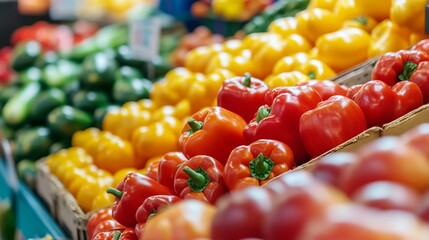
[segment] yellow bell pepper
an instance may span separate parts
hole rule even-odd
[[[178,141],[178,137],[175,131],[171,129],[171,127],[164,123],[159,122],[155,122],[147,126],[143,126],[135,130],[133,134],[132,141],[132,145],[135,151],[138,158],[143,159],[145,163],[149,158],[164,154],[170,151],[175,151],[179,150]]]
[[[138,172],[138,169],[136,168],[125,168],[118,170],[113,176],[112,186],[115,187],[121,182],[122,182],[127,174],[134,172]],[[110,193],[109,195],[111,195]]]
[[[330,10],[332,11],[334,8],[338,0],[311,0],[308,5],[307,8],[311,9],[314,8],[320,8]]]
[[[341,28],[342,23],[338,16],[335,15],[334,12],[325,9],[317,8],[307,9],[300,12],[296,15],[297,25],[297,32],[303,36],[313,44],[317,39],[320,36],[327,33],[333,32]]]
[[[78,142],[72,139],[72,143],[77,144],[76,146],[84,148],[87,152],[91,153],[94,160],[94,164],[98,167],[105,170],[109,171],[110,173],[114,173],[122,168],[135,167],[137,168],[145,164],[139,159],[135,158],[134,153],[132,146],[130,142],[119,137],[109,132],[105,131],[99,131],[98,134],[94,134],[94,131],[90,129],[85,130],[80,132],[82,138],[86,140]]]
[[[336,72],[340,72],[349,68],[367,59],[367,53],[369,48],[371,36],[367,32],[359,28],[345,28],[335,32],[323,35],[317,40],[316,45],[318,49],[318,58],[329,66]]]
[[[237,76],[237,74],[226,69],[218,69],[213,72],[207,75],[206,78],[205,84],[207,88],[207,90],[208,98],[212,99],[216,99],[218,93],[221,87],[224,80]]]
[[[208,73],[210,73],[217,69],[229,69],[233,68],[231,67],[233,59],[233,55],[230,54],[226,52],[218,52],[220,53],[215,53],[210,59],[206,67],[205,71],[206,75]]]
[[[76,196],[76,199],[78,204],[85,213],[90,211],[93,210],[92,207],[94,200],[99,193],[104,191],[110,185],[108,185],[102,181],[97,180],[93,181],[92,180],[88,180],[79,190]]]
[[[389,18],[390,11],[392,0],[380,0],[376,1],[370,0],[354,0],[355,2],[356,7],[365,15],[373,18],[377,20],[378,21],[382,21]]]
[[[414,45],[420,41],[424,39],[429,39],[429,35],[425,34],[417,33],[414,33],[414,32],[410,34],[410,45]]]
[[[343,24],[343,28],[351,27],[355,27],[360,28],[370,33],[373,29],[378,23],[374,18],[362,15],[362,16],[348,20],[344,21]]]
[[[193,49],[187,53],[185,59],[184,66],[191,71],[196,72],[204,72],[206,66],[212,57],[212,56],[215,52],[213,48],[206,46],[202,46]]]
[[[379,24],[375,27],[371,33],[371,38],[370,45],[368,51],[368,57],[374,57],[389,52],[394,52],[399,50],[408,48],[410,45],[410,34],[408,29],[400,27],[391,21],[389,20],[385,20]]]
[[[93,200],[91,205],[90,210],[91,211],[105,207],[109,206],[113,204],[115,200],[115,197],[111,194],[106,193],[107,188],[103,189],[100,190]],[[116,188],[116,185],[115,186]]]
[[[174,105],[178,102],[183,99],[188,90],[190,84],[195,81],[195,78],[200,76],[185,68],[175,68],[167,73],[163,79],[154,83],[153,88],[151,92],[151,98],[157,106],[170,105]]]
[[[409,29],[414,32],[423,34],[425,25],[425,6],[427,2],[426,0],[392,0],[392,5],[390,9],[390,19],[396,24],[401,27],[405,27]]]
[[[281,73],[277,75],[274,75],[266,79],[265,81],[269,88],[272,89],[277,87],[290,86],[294,86],[301,82],[305,82],[311,79],[310,78],[309,76],[297,71],[290,71],[292,72],[287,72]]]
[[[223,51],[228,53],[234,56],[242,55],[243,50],[244,50],[242,41],[237,39],[229,39],[231,40],[227,40],[222,44],[223,48]],[[200,61],[199,59],[198,61]]]
[[[337,74],[327,65],[319,60],[315,59],[311,59],[309,55],[305,53],[298,53],[293,55],[285,57],[278,61],[275,66],[273,72],[274,75],[279,74],[285,72],[298,71],[306,75],[311,79],[324,80],[329,79]]]
[[[240,20],[242,12],[245,11],[245,7],[244,2],[243,0],[236,0],[232,1],[228,0],[212,0],[212,9],[215,14],[224,18],[228,20]]]
[[[268,27],[268,32],[278,34],[284,37],[294,33],[298,33],[297,30],[297,21],[295,17],[287,17],[283,18],[280,18],[273,21]]]
[[[267,42],[273,41],[277,41],[281,39],[281,35],[273,33],[268,33],[264,32],[266,33],[253,33],[246,36],[242,41],[243,48],[246,49],[250,50],[252,54],[254,54],[259,51],[260,48],[264,46]]]
[[[339,21],[341,25],[341,21],[344,21],[352,19],[360,16],[363,15],[361,9],[356,8],[355,0],[341,0],[337,1],[335,6],[333,12],[337,17]]]
[[[63,169],[68,162],[73,166],[78,168],[86,166],[93,163],[93,159],[83,148],[75,147],[70,147],[72,148],[63,149],[46,157],[46,163],[50,170],[53,174],[58,176],[57,173]]]
[[[267,43],[256,53],[252,59],[253,63],[253,68],[250,73],[256,78],[263,79],[273,72],[272,71],[275,65],[282,57],[301,52],[309,51],[311,48],[311,44],[302,36],[298,34],[292,34],[282,40],[272,41]]]
[[[88,182],[93,182],[98,180],[95,177],[87,175],[79,175],[74,178],[67,187],[67,190],[75,197],[76,197],[80,189]]]
[[[116,109],[114,109],[108,112],[103,120],[102,129],[110,132],[122,138],[123,139],[130,140],[133,132],[137,128],[149,124],[151,118],[151,114],[149,110],[140,110],[140,105],[135,102],[137,109],[132,109],[129,107],[123,107]]]

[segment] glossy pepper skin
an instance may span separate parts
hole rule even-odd
[[[258,79],[250,77],[250,74],[245,74],[245,77],[237,77],[230,79],[225,80],[222,85],[217,96],[217,105],[238,114],[247,122],[253,119],[254,115],[259,107],[264,104],[264,100],[265,94],[269,89],[266,83]]]
[[[425,4],[428,2],[424,0],[393,0],[390,10],[390,19],[394,22],[400,26],[405,27],[413,31],[413,32],[424,33],[425,15]]]
[[[317,80],[312,80],[298,84],[298,86],[309,86],[316,90],[322,99],[322,100],[326,100],[330,98],[331,96],[338,95],[345,96],[347,95],[348,87],[346,86],[340,85],[333,81],[329,80],[325,80],[321,81]]]
[[[155,195],[168,195],[172,194],[170,190],[166,187],[160,184],[154,180],[144,175],[137,173],[129,173],[119,185],[115,188],[108,188],[107,192],[113,194],[115,197],[115,202],[112,208],[112,214],[115,220],[127,227],[134,227],[137,222],[135,218],[135,214],[138,208],[143,202],[147,197]]]
[[[112,214],[112,208],[110,207],[102,209],[101,209],[97,211],[88,219],[87,226],[87,232],[89,239],[93,239],[91,238],[95,235],[94,234],[95,227],[102,222],[107,220],[111,220],[113,219]]]
[[[155,196],[148,197],[137,210],[136,215],[135,217],[138,223],[137,224],[135,228],[136,233],[138,237],[141,235],[141,232],[144,227],[145,223],[151,218],[153,217],[169,205],[181,201],[182,199],[174,195],[153,195]]]
[[[163,185],[167,187],[173,192],[174,192],[174,178],[179,167],[182,164],[188,160],[183,154],[183,153],[178,151],[176,152],[170,152],[163,155],[159,163],[158,172],[158,182]]]
[[[120,239],[121,234],[124,229],[120,229],[122,230],[113,230],[101,232],[97,233],[91,240],[116,240]]]
[[[348,94],[360,107],[364,113],[368,127],[381,126],[405,114],[410,111],[419,107],[423,104],[423,96],[419,88],[415,83],[408,81],[399,82],[390,88],[385,82],[378,80],[371,80],[354,90],[355,94]]]
[[[414,45],[412,46],[411,50],[416,50],[426,52],[424,53],[429,54],[429,39],[424,39],[419,41]]]
[[[401,51],[387,53],[380,57],[373,69],[371,77],[374,80],[380,80],[391,86],[395,85],[399,81],[403,81],[408,80],[416,69],[418,64],[421,62],[429,60],[429,55],[421,51],[413,50],[399,50]]]
[[[313,88],[306,86],[298,86],[294,87],[290,87],[276,88],[269,91],[266,95],[266,101],[267,105],[261,107],[258,111],[256,118],[249,123],[244,130],[243,134],[249,142],[253,142],[259,139],[271,139],[280,141],[288,145],[292,150],[297,164],[301,164],[309,160],[309,156],[305,149],[299,134],[299,120],[303,113],[316,107],[318,103],[322,101],[321,97]]]
[[[115,239],[115,238],[112,240],[138,240],[138,238],[137,236],[134,228],[127,228],[122,232],[120,233],[119,238]]]
[[[98,224],[94,229],[92,235],[93,237],[90,239],[105,239],[103,238],[97,238],[97,237],[101,233],[102,236],[112,236],[112,238],[114,234],[109,234],[107,233],[113,231],[117,231],[117,230],[121,232],[126,228],[115,220],[113,219],[109,219],[111,220],[106,220]]]
[[[300,120],[299,129],[305,148],[311,157],[315,157],[333,148],[364,131],[368,128],[367,127],[364,113],[354,101],[344,96],[337,95],[331,97],[328,99],[319,103],[315,109],[310,110],[303,114]]]
[[[247,146],[243,145],[236,148],[232,151],[224,168],[224,176],[226,185],[230,191],[241,189],[251,186],[261,186],[271,179],[293,168],[295,164],[293,153],[291,149],[287,145],[280,141],[265,139],[260,139]]]
[[[236,147],[245,143],[243,132],[246,123],[241,116],[221,107],[211,107],[206,109],[199,111],[192,115],[182,130],[182,134],[179,138],[179,146],[184,155],[188,158],[198,155],[207,155],[212,157],[223,164],[227,161],[230,151]]]
[[[228,190],[224,182],[223,169],[224,171],[223,165],[218,161],[212,157],[205,155],[198,155],[191,158],[179,167],[176,174],[174,188],[176,193],[183,199],[198,199],[213,204],[215,204],[219,197],[228,192]]]
[[[405,28],[399,26],[389,20],[385,20],[378,24],[377,24],[371,32],[371,38],[370,45],[368,51],[368,57],[370,58],[390,52],[399,51],[399,50],[408,48],[410,45],[409,37],[410,38],[409,30]]]
[[[417,84],[421,91],[423,95],[423,103],[425,104],[429,102],[429,61],[423,61],[418,64],[416,69],[411,76],[409,80],[409,81],[414,83]]]

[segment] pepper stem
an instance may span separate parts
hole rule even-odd
[[[157,210],[153,209],[152,210],[151,212],[148,216],[147,221],[151,218],[153,217],[158,213]]]
[[[260,153],[260,154],[249,163],[249,168],[252,176],[260,180],[264,180],[268,178],[273,168],[274,164],[274,162],[269,158]]]
[[[364,16],[359,16],[353,19],[353,20],[365,26],[368,24],[368,17]]]
[[[268,116],[270,112],[270,108],[265,108],[264,106],[260,106],[257,112],[256,118],[256,122],[259,123],[260,121]]]
[[[210,181],[210,179],[208,175],[205,170],[200,167],[194,170],[187,166],[186,165],[183,169],[183,171],[190,177],[187,181],[188,185],[193,192],[203,192],[207,186]]]
[[[121,233],[120,231],[115,231],[115,233],[112,239],[113,240],[119,240]]]
[[[316,77],[316,73],[314,71],[310,71],[308,75],[309,78],[311,79],[315,79]]]
[[[191,134],[197,131],[202,129],[203,125],[204,124],[200,121],[198,121],[196,120],[191,118],[191,119],[187,120],[189,121],[187,122],[191,129],[188,130],[190,134]]]
[[[110,187],[108,188],[107,188],[106,192],[113,195],[117,198],[121,199],[123,195],[123,192],[122,192],[115,188]]]
[[[417,64],[413,62],[409,61],[407,61],[403,64],[403,68],[402,71],[398,77],[401,81],[404,81],[409,80],[409,79],[416,69],[417,68]]]
[[[246,87],[250,87],[251,85],[251,77],[250,73],[246,72],[244,76],[244,79],[242,85]]]

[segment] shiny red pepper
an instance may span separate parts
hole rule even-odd
[[[122,232],[121,232],[119,237],[116,239],[121,240],[138,240],[138,238],[137,236],[134,228],[127,228]],[[116,240],[115,238],[112,240]]]
[[[429,61],[425,61],[419,63],[416,69],[409,79],[409,81],[414,83],[417,84],[421,91],[423,95],[423,102],[424,104],[429,103]],[[429,46],[429,40],[428,42],[428,48]]]
[[[272,103],[270,108],[267,104],[259,109],[256,118],[249,123],[245,128],[243,134],[249,142],[253,142],[259,139],[271,139],[280,141],[286,144],[291,148],[294,155],[295,161],[298,164],[302,164],[310,159],[308,154],[301,139],[299,131],[299,121],[303,113],[316,107],[318,103],[323,101],[315,89],[307,86],[296,86],[294,87],[281,87],[270,90],[266,95],[266,103]]]
[[[176,174],[174,187],[177,194],[184,199],[197,199],[214,204],[220,196],[228,192],[228,190],[224,182],[223,171],[223,167],[221,163],[212,157],[205,155],[198,155],[191,158],[180,166]]]
[[[163,156],[159,162],[158,173],[158,182],[165,186],[169,188],[174,192],[174,178],[178,168],[180,165],[188,160],[183,154],[182,152],[170,152],[163,155]]]
[[[372,80],[354,89],[355,93],[354,95],[348,94],[359,106],[362,110],[364,112],[368,127],[381,126],[409,112],[410,111],[419,107],[423,104],[423,96],[421,91],[415,83],[408,81],[399,82],[391,87],[382,81],[376,80]]]
[[[89,239],[95,239],[98,234],[101,233],[105,233],[110,231],[114,231],[118,230],[122,231],[127,227],[125,227],[115,220],[113,219],[109,219],[111,220],[106,220],[100,223],[93,229],[92,234],[92,238]]]
[[[110,207],[106,208],[104,208],[97,211],[92,215],[90,217],[88,220],[87,225],[87,232],[89,239],[92,239],[94,235],[94,231],[97,226],[102,222],[106,221],[107,220],[113,220],[112,213],[112,208]]]
[[[174,195],[153,195],[155,196],[148,197],[142,204],[138,209],[135,217],[137,221],[138,222],[136,226],[135,231],[138,237],[141,235],[141,232],[144,227],[144,225],[150,218],[154,216],[160,211],[169,205],[181,201],[182,199]]]
[[[156,162],[151,162],[149,166],[147,167],[146,176],[147,176],[156,181],[158,181],[159,162],[160,161],[154,161]]]
[[[212,107],[200,111],[192,115],[187,124],[185,125],[179,138],[179,143],[182,153],[188,158],[198,155],[207,155],[212,157],[223,164],[227,161],[230,151],[236,147],[245,143],[245,140],[243,134],[243,130],[246,125],[246,123],[241,116],[221,107]]]
[[[218,93],[217,98],[217,102],[218,106],[222,107],[240,115],[246,122],[250,122],[253,118],[259,107],[264,104],[265,93],[268,92],[269,88],[266,83],[259,79],[250,77],[250,74],[247,74],[243,77],[235,77],[224,81],[221,88]]]
[[[346,96],[348,90],[348,86],[340,85],[333,81],[329,80],[322,80],[324,81],[316,80],[308,80],[310,81],[301,82],[296,85],[301,86],[309,86],[315,89],[319,94],[322,99],[322,100],[326,100],[330,98],[331,96],[338,95]]]
[[[344,96],[337,95],[319,103],[315,109],[308,111],[301,116],[299,130],[306,149],[311,157],[316,157],[327,151],[352,138],[367,129],[365,115],[358,105],[352,100]]]
[[[422,40],[421,40],[413,46],[412,46],[411,50],[415,50],[422,51],[429,55],[429,39],[424,39]]]
[[[121,232],[125,229],[120,229],[122,230],[113,230],[101,232],[97,233],[91,240],[119,240],[120,238]]]
[[[401,50],[396,52],[390,52],[383,55],[379,59],[373,69],[371,79],[376,80],[380,80],[391,86],[395,85],[397,82],[402,81],[409,80],[411,76],[416,69],[419,63],[425,61],[429,61],[429,55],[424,52],[416,50]]]
[[[224,170],[224,177],[226,185],[230,191],[245,188],[251,186],[261,186],[271,179],[291,169],[295,166],[294,158],[292,150],[288,146],[282,142],[274,140],[260,139],[247,146],[243,145],[236,148],[232,151],[226,164]]]
[[[160,184],[154,180],[144,175],[137,173],[133,172],[128,174],[121,183],[120,182],[116,188],[108,188],[106,192],[113,194],[115,197],[115,201],[113,205],[112,212],[114,219],[123,225],[127,227],[134,228],[137,222],[135,216],[137,210],[146,198],[155,195],[171,195],[172,193],[168,188]]]

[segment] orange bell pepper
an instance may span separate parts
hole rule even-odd
[[[167,239],[171,240],[194,239],[210,239],[211,225],[216,209],[214,206],[199,200],[187,199],[168,206],[167,208],[159,211],[155,217],[148,219],[144,228],[139,239]]]
[[[246,122],[237,114],[220,107],[211,107],[197,112],[188,120],[188,124],[185,125],[182,131],[182,134],[179,139],[180,148],[183,153],[188,159],[197,155],[208,155],[214,158],[223,164],[225,163],[231,150],[240,145],[245,143],[243,132]]]

